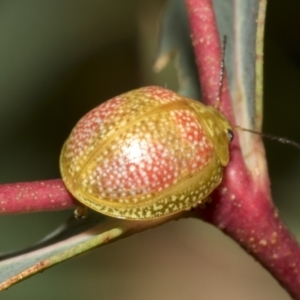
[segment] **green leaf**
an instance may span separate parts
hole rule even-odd
[[[99,214],[92,213],[85,219],[77,220],[73,217],[67,222],[43,240],[29,248],[17,253],[6,254],[1,257],[0,268],[0,290],[5,289],[14,284],[34,274],[81,253],[107,243],[119,237],[124,231],[118,227],[118,223],[113,219],[105,217]]]
[[[170,221],[188,216],[190,212],[183,212],[173,215],[152,220],[144,221],[130,221],[108,217],[102,215],[95,212],[91,211],[85,219],[78,220],[73,217],[47,237],[38,243],[27,249],[18,252],[0,256],[0,291],[6,289],[12,285],[26,278],[77,255],[117,240],[148,229],[156,227]]]
[[[183,0],[173,0],[168,3],[161,21],[160,31],[159,46],[156,62],[155,61],[154,70],[158,72],[165,67],[173,56],[175,55],[176,58],[175,65],[178,72],[179,88],[179,93],[190,98],[200,100],[200,85],[199,85],[197,68],[195,62],[195,58],[190,38],[189,26],[186,9]]]
[[[228,76],[236,125],[245,128],[261,131],[262,122],[263,92],[263,42],[266,1],[251,0],[235,1],[231,1],[213,0],[214,4],[220,36],[226,35],[228,41],[226,49],[225,65]],[[264,164],[261,159],[261,152],[263,152],[257,135],[247,133],[243,132],[239,132],[240,143],[245,160],[249,170],[254,171],[257,167],[264,168]],[[262,150],[255,151],[258,148]]]

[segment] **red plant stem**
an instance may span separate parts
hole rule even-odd
[[[76,202],[74,199],[66,189],[61,179],[55,179],[57,180],[52,180],[32,182],[28,182],[8,184],[0,185],[0,214],[9,214],[30,212],[47,211],[71,209],[75,206]]]
[[[268,175],[260,173],[255,176],[251,175],[245,166],[237,138],[230,146],[231,160],[224,173],[224,178],[222,184],[212,195],[213,200],[211,205],[206,210],[196,209],[196,216],[213,224],[218,227],[235,240],[273,274],[273,275],[290,294],[294,299],[300,299],[300,249],[295,239],[278,216],[277,211],[272,202],[270,192]],[[186,3],[194,47],[203,94],[204,102],[213,105],[218,90],[221,54],[220,44],[213,7],[211,0],[186,0]],[[225,82],[222,96],[221,107],[222,112],[233,122],[229,91]]]
[[[199,78],[201,86],[203,102],[214,107],[219,94],[220,75],[221,61],[221,46],[219,41],[219,37],[212,3],[210,0],[186,0],[186,4],[190,25],[192,42],[198,67]],[[222,98],[220,103],[221,105],[220,110],[226,113],[227,118],[233,123],[232,110],[229,91],[226,76],[224,73],[223,87],[221,95]]]
[[[273,204],[268,188],[268,178],[259,183],[252,178],[244,171],[243,164],[243,160],[239,148],[233,148],[231,151],[231,158],[234,162],[225,169],[224,179],[221,185],[212,195],[213,201],[205,210],[197,209],[195,212],[197,217],[202,219],[216,226],[233,239],[242,247],[261,263],[278,281],[294,299],[300,299],[300,249],[294,237],[289,231],[278,215],[278,212]]]

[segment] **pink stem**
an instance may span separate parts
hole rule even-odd
[[[260,174],[256,177],[250,174],[245,166],[237,138],[230,146],[231,160],[224,173],[224,178],[222,184],[212,195],[213,200],[210,206],[204,210],[199,209],[195,210],[196,217],[203,219],[218,227],[235,240],[261,263],[264,267],[270,271],[273,275],[290,294],[294,299],[300,299],[300,249],[295,239],[278,216],[277,211],[272,203],[267,174]],[[220,44],[213,7],[211,0],[186,0],[187,7],[192,37],[204,99],[206,103],[214,105],[219,85],[220,61],[221,57]],[[225,81],[222,97],[221,106],[222,112],[233,122],[229,90]]]
[[[186,6],[187,8],[191,31],[191,36],[197,63],[199,76],[202,92],[203,102],[214,107],[219,94],[219,84],[221,65],[221,47],[214,13],[213,6],[210,0],[186,0]],[[231,100],[226,77],[225,74],[222,93],[221,106],[220,110],[226,113],[228,119],[233,123]]]
[[[212,194],[213,202],[204,210],[198,209],[195,211],[196,217],[200,218],[216,226],[232,238],[261,263],[295,299],[300,299],[300,249],[294,237],[289,231],[278,215],[278,213],[272,201],[268,186],[268,178],[258,184],[244,169],[243,162],[239,147],[231,149],[231,158],[234,162],[229,165],[225,170],[224,179],[220,187]]]
[[[76,201],[66,189],[61,179],[55,179],[57,180],[52,180],[32,182],[28,182],[8,184],[0,185],[0,214],[9,214],[30,212],[47,211],[71,209],[76,205]]]

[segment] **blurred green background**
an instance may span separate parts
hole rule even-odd
[[[0,183],[59,178],[58,159],[61,146],[73,126],[82,115],[100,103],[120,93],[145,85],[155,84],[166,85],[173,90],[177,88],[175,69],[172,64],[159,75],[153,74],[152,69],[157,43],[159,20],[166,0],[122,1],[96,0],[76,1],[19,1],[0,1],[0,151]],[[233,242],[217,230],[202,222],[193,220],[183,220],[117,242],[73,259],[24,281],[1,293],[1,300],[22,299],[126,299],[134,300],[143,299],[221,299],[254,299],[291,299],[264,269]],[[299,116],[300,90],[300,34],[299,1],[294,0],[284,7],[281,1],[269,1],[267,17],[265,63],[265,104],[264,131],[300,141],[300,120]],[[266,141],[274,199],[282,216],[294,233],[299,235],[300,196],[300,153],[290,147]],[[0,217],[0,252],[25,247],[51,231],[69,216],[71,211]]]

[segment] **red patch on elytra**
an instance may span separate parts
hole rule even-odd
[[[116,198],[124,192],[127,196],[157,192],[171,185],[175,182],[179,175],[180,162],[173,156],[170,153],[162,144],[156,143],[145,143],[141,142],[137,155],[128,154],[127,148],[117,155],[110,157],[104,168],[95,170],[99,179],[98,185],[100,183],[99,189],[106,193],[115,193]],[[130,144],[128,148],[132,147]]]
[[[92,139],[93,136],[98,132],[101,127],[105,126],[106,121],[110,119],[115,112],[124,102],[124,98],[116,97],[102,104],[95,108],[84,116],[77,124],[72,133],[68,146],[70,151],[73,157],[79,156],[81,152],[83,152]]]

